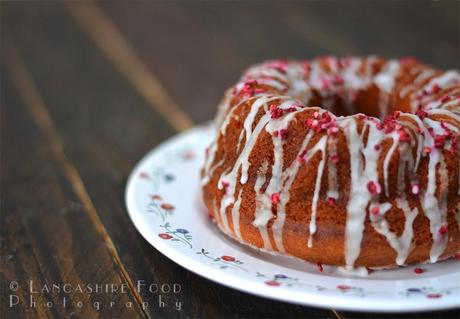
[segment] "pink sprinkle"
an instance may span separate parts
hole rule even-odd
[[[270,107],[271,117],[273,119],[277,119],[281,117],[284,113],[283,109],[282,109],[275,105],[271,105]]]
[[[145,179],[150,179],[150,178],[149,174],[145,172],[141,172],[139,175],[140,178]]]
[[[402,129],[398,131],[399,137],[399,141],[404,142],[406,142],[410,141],[410,136],[407,132]]]
[[[338,127],[334,126],[335,127],[331,127],[327,129],[327,133],[329,136],[334,135],[336,135],[339,131]]]
[[[269,286],[279,286],[281,285],[278,281],[272,280],[268,280],[270,281],[265,281],[265,284]]]
[[[337,201],[336,198],[332,197],[328,197],[327,200],[328,204],[333,205],[335,205]]]
[[[278,204],[280,201],[280,194],[278,193],[273,193],[271,196],[271,200],[273,204]]]
[[[381,145],[379,144],[375,144],[374,147],[375,150],[378,151],[381,149]]]
[[[369,181],[367,185],[367,187],[370,193],[374,195],[382,193],[381,192],[381,188],[379,182]]]
[[[431,92],[434,94],[438,93],[441,89],[441,87],[437,84],[436,83],[434,84],[433,85],[431,89]]]
[[[441,103],[445,103],[451,100],[451,97],[447,95],[443,95],[445,96],[441,97],[440,101]]]
[[[288,130],[286,129],[280,129],[279,132],[279,137],[283,140],[285,140],[287,138],[288,134]]]
[[[427,117],[428,115],[429,114],[425,111],[421,109],[417,111],[416,114],[420,119],[423,119]]]
[[[339,156],[335,154],[333,155],[331,155],[330,158],[332,162],[333,163],[337,165],[339,162]]]
[[[414,269],[414,271],[416,274],[420,274],[424,272],[424,269],[420,268],[418,268],[418,267]]]
[[[330,82],[333,82],[329,79],[325,78],[321,78],[320,80],[321,84],[320,84],[322,89],[324,90],[328,90],[330,87],[332,83]]]
[[[445,122],[441,121],[441,126],[445,131],[444,135],[446,138],[450,138],[452,136],[452,132],[451,130]]]
[[[316,111],[313,113],[313,117],[317,119],[318,117],[319,119],[320,115],[318,111]]]
[[[432,147],[424,147],[423,149],[423,153],[426,154],[430,154],[432,151]]]
[[[435,143],[435,147],[438,148],[442,149],[444,147],[446,140],[446,136],[442,135],[436,135],[434,139]]]
[[[302,105],[298,104],[294,104],[296,105],[290,107],[285,110],[288,114],[289,113],[293,112],[297,110],[297,108],[302,108]]]
[[[416,195],[418,194],[420,189],[419,190],[419,185],[417,184],[412,184],[411,188],[412,194]]]
[[[318,272],[323,272],[323,267],[321,263],[319,261],[317,264],[317,269],[320,271]]]
[[[221,184],[223,188],[227,188],[229,186],[229,182],[223,181],[221,181]]]
[[[441,225],[438,231],[440,235],[442,235],[446,234],[448,230],[448,225],[446,224],[442,224],[444,225]]]
[[[307,61],[303,61],[301,64],[305,74],[306,77],[310,72],[311,67],[309,62]]]
[[[339,67],[341,68],[345,68],[349,66],[350,66],[351,62],[352,62],[352,58],[350,57],[343,57],[345,58],[341,58],[338,62]]]
[[[337,288],[341,290],[342,291],[346,291],[351,289],[353,287],[346,285],[337,285]]]
[[[299,154],[299,162],[302,164],[304,164],[306,161],[305,157],[307,153],[307,151],[305,150],[303,151]]]
[[[378,215],[380,211],[378,206],[374,206],[373,208],[372,206],[371,212],[374,216]]]
[[[344,83],[344,81],[343,77],[337,74],[334,77],[334,83],[338,85],[340,85]]]
[[[282,73],[286,73],[287,61],[283,60],[272,60],[274,61],[269,61],[266,65],[267,67],[275,69]]]

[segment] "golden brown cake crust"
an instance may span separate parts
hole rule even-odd
[[[418,262],[433,262],[453,256],[460,250],[459,146],[457,142],[460,129],[460,74],[455,71],[444,72],[430,68],[412,59],[388,60],[377,58],[345,58],[324,57],[311,61],[269,61],[248,69],[238,84],[228,90],[219,108],[216,139],[210,147],[202,174],[204,202],[222,231],[244,243],[270,251],[285,253],[308,261],[341,266],[390,267]]]

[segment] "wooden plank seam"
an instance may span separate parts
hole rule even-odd
[[[108,232],[100,219],[92,201],[76,168],[67,158],[64,151],[63,143],[56,128],[53,123],[42,98],[24,62],[16,50],[11,46],[5,49],[5,63],[8,73],[12,80],[16,88],[21,99],[42,133],[48,140],[54,159],[61,168],[69,181],[78,197],[83,204],[86,212],[107,248],[114,262],[119,268],[121,277],[128,285],[130,290],[143,313],[144,317],[149,317],[142,305],[142,299],[120,258],[117,250]]]
[[[109,59],[122,74],[127,77],[133,86],[146,100],[151,107],[162,115],[176,130],[181,131],[185,130],[193,126],[193,122],[169,96],[166,90],[159,80],[150,72],[147,67],[141,59],[131,47],[113,22],[96,3],[90,2],[67,2],[69,11],[74,18],[84,31],[85,30],[99,48]],[[333,315],[339,319],[344,319],[336,310],[332,309]]]

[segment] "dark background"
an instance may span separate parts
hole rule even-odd
[[[309,58],[319,55],[376,54],[391,57],[414,56],[431,65],[441,68],[459,68],[460,5],[458,1],[446,2],[232,2],[105,2],[101,3],[79,2],[1,2],[1,273],[1,296],[0,313],[8,318],[25,317],[163,317],[220,317],[393,318],[459,318],[459,310],[432,313],[399,315],[355,313],[296,306],[258,298],[217,285],[179,267],[151,247],[137,232],[126,214],[123,195],[127,176],[135,164],[148,150],[177,132],[213,118],[217,103],[226,88],[236,81],[244,68],[268,58]],[[136,292],[131,286],[127,292],[96,296],[74,293],[44,292],[33,295],[36,307],[30,307],[27,283],[30,279],[40,288],[44,284],[127,283],[131,285],[138,280],[156,283],[180,283],[183,291],[178,295],[164,295],[166,306],[160,309],[153,294]],[[18,281],[20,304],[12,309],[7,306],[12,280]],[[89,303],[97,300],[103,304],[115,301],[116,305],[96,312]],[[182,311],[176,311],[172,304],[178,298],[182,303]],[[151,304],[143,311],[139,305],[144,300]],[[74,305],[76,301],[86,302],[82,309]],[[66,308],[61,306],[63,297],[68,298]],[[48,309],[45,302],[57,303]],[[124,306],[131,301],[132,309]]]

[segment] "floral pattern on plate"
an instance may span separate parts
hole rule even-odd
[[[234,288],[265,297],[303,304],[340,309],[370,311],[419,311],[460,307],[460,272],[458,260],[452,260],[432,265],[423,265],[423,271],[418,271],[413,266],[394,270],[374,271],[366,279],[339,273],[329,266],[317,265],[297,261],[293,262],[253,251],[237,244],[219,232],[209,221],[201,202],[199,174],[204,158],[204,153],[213,133],[212,129],[206,126],[197,128],[182,134],[164,143],[146,155],[134,170],[128,182],[126,200],[129,214],[135,225],[141,233],[155,248],[180,265],[209,279]]]

